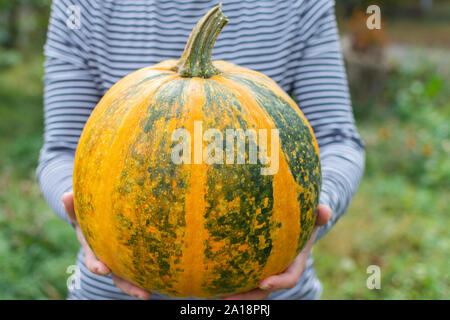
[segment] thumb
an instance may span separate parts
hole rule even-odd
[[[317,226],[322,226],[327,224],[327,223],[330,219],[332,215],[332,210],[329,206],[323,205],[319,205],[317,209],[316,227]]]
[[[62,197],[62,201],[66,212],[69,219],[74,225],[77,225],[77,221],[74,209],[73,192],[66,192],[68,193],[64,193]]]

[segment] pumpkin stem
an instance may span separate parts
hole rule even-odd
[[[222,29],[227,24],[228,20],[221,10],[221,3],[206,13],[203,17],[196,25],[191,33],[186,45],[185,49],[175,69],[181,77],[199,77],[208,78],[221,73],[212,63],[212,50],[216,40]]]

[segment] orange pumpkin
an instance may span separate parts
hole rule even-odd
[[[197,24],[188,40],[184,53],[179,61],[170,60],[135,71],[117,82],[99,102],[86,124],[77,149],[74,168],[74,197],[76,214],[87,241],[94,252],[115,274],[148,290],[172,296],[209,297],[245,291],[256,288],[260,280],[283,271],[301,250],[310,236],[314,223],[321,182],[319,153],[312,129],[296,104],[275,82],[263,74],[223,61],[211,61],[212,47],[227,20],[218,6],[209,11]],[[261,162],[249,163],[249,151],[245,151],[245,164],[195,162],[196,152],[208,152],[203,147],[204,140],[193,147],[183,163],[174,163],[172,156],[174,146],[173,131],[183,127],[191,137],[199,133],[195,124],[200,122],[204,131],[213,128],[221,132],[232,129],[278,132],[279,140],[277,170],[274,174],[261,174],[266,165]],[[250,150],[252,135],[245,135],[245,146]],[[268,134],[267,143],[274,142],[274,138]],[[238,157],[236,148],[231,155]]]

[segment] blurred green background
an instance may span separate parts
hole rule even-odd
[[[336,7],[357,124],[366,146],[367,158],[365,175],[348,213],[314,249],[315,265],[324,286],[323,299],[450,299],[449,265],[450,251],[449,223],[450,170],[450,1],[405,0],[385,1],[339,0]],[[64,299],[66,295],[66,268],[74,262],[78,246],[74,231],[52,213],[40,193],[35,177],[38,155],[42,143],[43,123],[42,88],[43,63],[42,48],[45,38],[50,1],[16,0],[1,0],[0,6],[0,299]],[[381,6],[382,26],[381,30],[368,30],[365,26],[367,5],[376,3]],[[373,264],[381,267],[381,290],[370,290],[366,287],[367,267]]]

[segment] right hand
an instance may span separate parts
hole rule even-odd
[[[111,273],[111,277],[117,287],[125,293],[132,296],[142,299],[150,299],[151,293],[137,286],[132,283],[121,278],[114,274],[104,263],[99,260],[89,246],[82,232],[77,220],[74,210],[73,192],[63,194],[62,199],[67,215],[75,228],[78,240],[83,248],[85,257],[85,264],[89,271],[95,274],[104,276]]]

